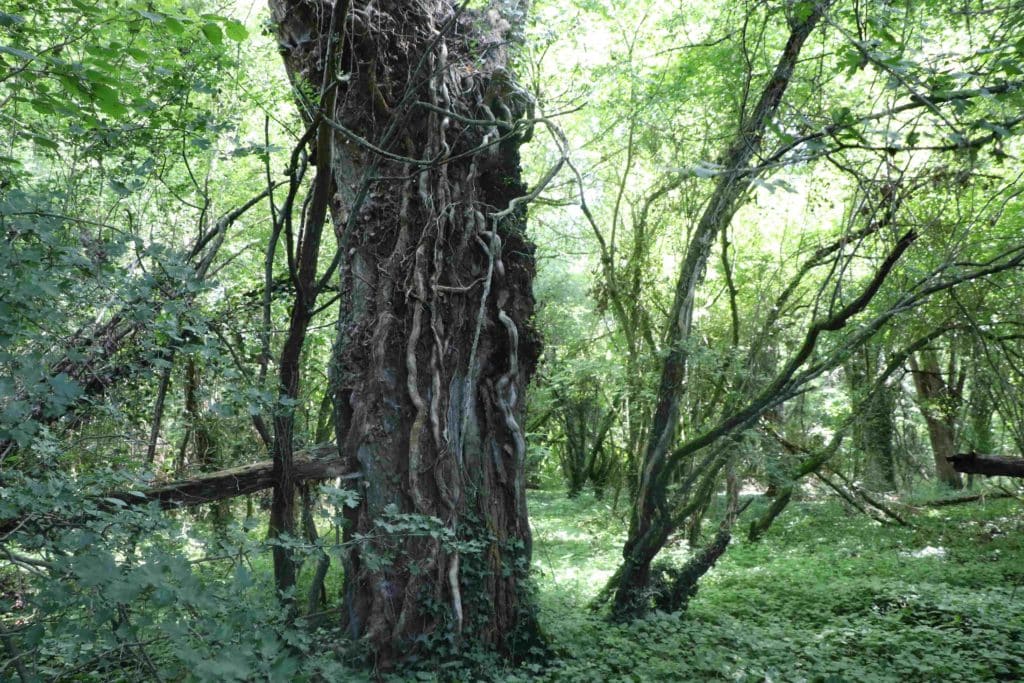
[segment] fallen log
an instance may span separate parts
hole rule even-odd
[[[985,455],[971,452],[967,453],[959,453],[946,459],[953,464],[954,470],[960,473],[994,476],[1024,477],[1024,459]]]
[[[939,499],[916,504],[912,507],[944,507],[957,505],[980,501],[993,500],[1018,497],[1013,494],[1006,492],[992,492],[951,498]]]
[[[176,481],[135,492],[109,494],[106,498],[115,498],[127,504],[142,504],[156,500],[164,508],[199,505],[248,494],[274,486],[273,462],[268,460],[201,475],[194,478]],[[313,447],[296,453],[293,463],[293,478],[296,483],[311,480],[322,480],[344,477],[354,478],[344,460],[340,457],[334,444],[329,443]]]
[[[163,509],[194,506],[245,495],[273,487],[275,480],[272,460],[267,460],[205,474],[192,478],[163,483],[144,489],[106,493],[101,500],[101,506],[120,507],[144,505],[156,500]],[[357,472],[352,472],[346,460],[339,456],[334,443],[326,443],[296,452],[293,463],[293,479],[297,484],[306,481],[340,478],[354,479],[362,475]],[[0,533],[7,533],[19,526],[25,518],[0,520]]]

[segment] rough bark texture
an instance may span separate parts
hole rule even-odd
[[[844,365],[850,391],[855,398],[857,410],[852,426],[852,439],[854,447],[864,456],[864,477],[870,489],[881,491],[893,491],[896,487],[894,433],[895,393],[891,387],[876,382],[876,376],[884,361],[876,344],[867,343]]]
[[[528,99],[504,69],[510,25],[495,9],[479,14],[455,8],[448,0],[353,2],[344,25],[346,47],[340,56],[337,104],[328,114],[334,131],[332,216],[341,256],[338,336],[331,374],[339,452],[361,473],[361,504],[347,513],[346,539],[356,541],[345,559],[344,621],[352,638],[365,640],[381,667],[424,648],[435,654],[468,638],[513,654],[536,629],[524,582],[529,565],[530,541],[524,493],[523,391],[538,357],[539,342],[531,327],[534,249],[524,235],[525,213],[514,199],[524,194],[517,152],[524,130],[515,123],[528,108]],[[291,0],[270,1],[288,71],[295,84],[320,83],[329,5]],[[440,519],[443,534],[416,532],[416,516]]]
[[[921,412],[926,422],[936,468],[936,473],[940,481],[956,489],[963,488],[962,479],[951,463],[956,451],[955,424],[955,411],[951,403],[955,401],[956,397],[942,375],[936,354],[930,351],[920,353],[918,359],[912,356],[910,361],[914,383]]]

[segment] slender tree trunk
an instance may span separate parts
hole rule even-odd
[[[168,360],[169,365],[161,373],[157,396],[155,401],[150,434],[146,457],[146,464],[152,466],[154,462],[162,423],[167,392],[170,384],[174,357],[173,352]]]
[[[997,442],[993,424],[993,418],[996,407],[990,384],[994,379],[979,364],[975,363],[971,379],[971,390],[969,410],[970,418],[970,432],[968,441],[972,451],[980,453],[991,453],[997,451]],[[975,476],[972,472],[967,478],[967,488],[972,488],[975,482]],[[983,354],[983,349],[975,349],[975,358]]]
[[[480,14],[455,7],[449,0],[353,2],[343,28],[348,38],[338,60],[337,104],[326,111],[333,134],[331,212],[340,250],[340,310],[331,376],[338,450],[361,474],[359,505],[347,511],[343,620],[350,635],[369,643],[381,668],[424,648],[433,655],[471,639],[515,656],[537,635],[525,581],[531,557],[525,498],[524,390],[540,349],[530,324],[532,313],[533,246],[526,238],[518,148],[525,130],[517,124],[530,102],[505,69],[511,26],[496,9]],[[316,5],[294,0],[270,1],[289,73],[294,83],[320,83],[326,26]]]
[[[623,552],[624,561],[616,576],[615,611],[622,616],[644,610],[644,595],[650,579],[650,565],[673,531],[675,523],[666,494],[672,466],[667,462],[677,426],[690,349],[693,315],[698,287],[703,281],[710,250],[737,210],[751,180],[749,165],[788,87],[803,46],[830,3],[823,2],[816,5],[804,19],[795,21],[779,60],[756,105],[744,122],[739,133],[721,159],[723,170],[692,236],[677,282],[667,338],[668,354],[664,360],[654,414],[640,474],[640,480],[628,537]]]

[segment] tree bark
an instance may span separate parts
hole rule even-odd
[[[921,412],[926,422],[937,474],[940,481],[956,490],[962,488],[962,481],[959,473],[953,468],[952,459],[956,452],[955,425],[954,412],[950,403],[956,399],[952,394],[940,371],[936,354],[932,351],[919,353],[917,357],[911,356],[910,361],[913,379]]]
[[[844,365],[852,400],[858,408],[852,427],[852,439],[854,447],[864,455],[865,479],[869,488],[880,491],[893,491],[896,487],[894,429],[895,391],[885,384],[876,382],[876,376],[882,364],[882,353],[877,344],[867,343]]]
[[[511,25],[495,8],[478,14],[444,0],[353,2],[343,29],[348,37],[338,60],[337,104],[323,113],[333,132],[331,215],[339,247],[340,302],[337,341],[330,371],[339,452],[361,475],[361,503],[347,513],[343,620],[351,637],[366,642],[383,669],[425,647],[434,655],[470,639],[515,656],[537,635],[525,581],[531,556],[524,490],[523,393],[540,349],[532,328],[534,248],[526,238],[518,148],[525,131],[519,123],[530,102],[505,69]],[[288,72],[300,91],[321,82],[329,6],[292,0],[270,0]],[[439,521],[444,533],[431,535],[420,522],[428,517]]]

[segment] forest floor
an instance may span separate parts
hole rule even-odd
[[[862,515],[848,512],[835,501],[797,503],[785,512],[762,542],[753,545],[740,536],[704,580],[686,615],[657,614],[633,624],[615,626],[587,607],[617,565],[626,524],[622,512],[588,494],[571,501],[560,491],[532,491],[530,511],[534,532],[534,570],[538,588],[542,623],[557,656],[548,666],[531,665],[507,673],[504,680],[597,681],[975,681],[1024,679],[1024,510],[1016,499],[1003,499],[911,511],[912,528],[882,525]]]
[[[716,567],[704,577],[685,615],[657,613],[630,624],[614,624],[588,607],[618,565],[626,526],[625,513],[588,493],[570,501],[560,489],[529,492],[534,539],[533,573],[541,626],[549,640],[549,656],[514,667],[485,652],[463,650],[457,659],[431,652],[404,671],[379,677],[365,668],[338,630],[334,606],[321,614],[320,628],[288,623],[271,591],[272,567],[262,539],[267,520],[261,515],[225,530],[219,546],[208,521],[136,510],[95,510],[99,525],[118,515],[134,540],[141,529],[150,535],[143,564],[121,563],[86,530],[76,533],[71,575],[25,574],[0,561],[0,592],[5,577],[28,596],[27,577],[37,577],[40,591],[30,602],[48,616],[37,628],[23,629],[21,612],[0,613],[0,626],[25,634],[21,642],[31,650],[41,680],[110,681],[155,680],[150,670],[159,665],[162,680],[229,681],[427,681],[574,682],[665,681],[820,682],[1024,680],[1024,508],[1018,499],[1002,498],[942,507],[920,505],[938,494],[922,491],[916,507],[892,501],[913,527],[882,525],[832,499],[808,500],[791,505],[760,543],[750,544],[740,532]],[[120,624],[112,632],[110,604],[131,605],[140,637],[146,636],[155,665],[145,667],[123,647]],[[327,595],[339,596],[341,576],[333,562]],[[766,503],[757,499],[736,528],[741,531]],[[0,653],[0,680],[11,680],[11,668]],[[299,595],[306,595],[312,565],[302,575]],[[683,542],[670,551],[683,558],[688,552]],[[284,642],[305,654],[297,658]]]

